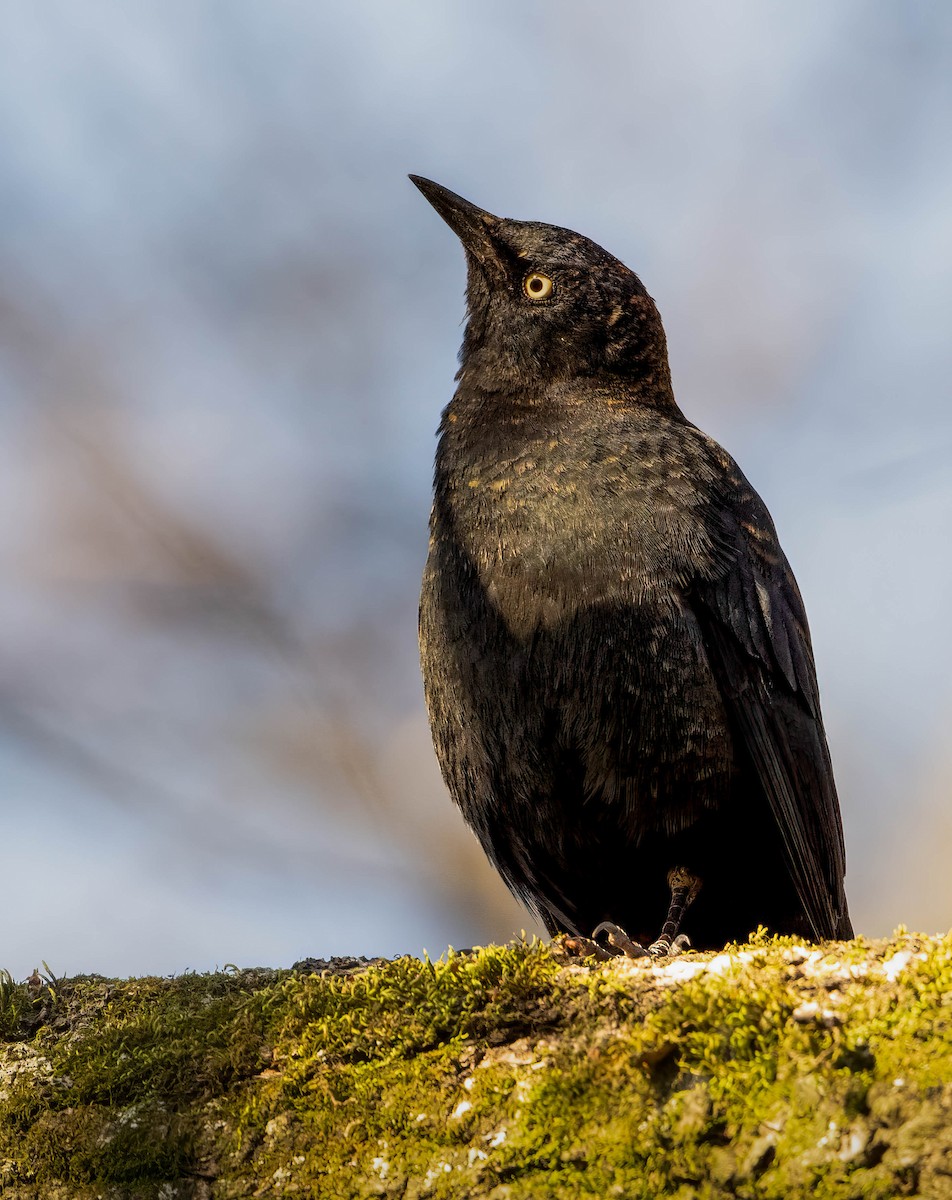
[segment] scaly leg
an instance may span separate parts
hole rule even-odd
[[[679,933],[681,922],[686,911],[695,898],[701,886],[701,880],[683,867],[674,867],[669,871],[667,879],[671,894],[667,916],[658,939],[649,946],[648,951],[652,956],[661,957],[690,947],[690,942],[685,935]]]

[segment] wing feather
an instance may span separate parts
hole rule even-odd
[[[811,642],[802,599],[765,506],[732,462],[713,515],[712,539],[720,548],[722,573],[697,583],[689,598],[702,629],[708,654],[723,696],[781,832],[787,864],[816,938],[851,937],[844,886],[845,854],[839,806],[820,707]]]

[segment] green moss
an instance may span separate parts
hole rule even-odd
[[[4,1196],[238,1197],[254,1194],[323,1197],[628,1197],[874,1197],[952,1194],[946,1163],[952,1159],[952,937],[927,939],[902,932],[889,942],[808,947],[762,934],[720,956],[693,954],[662,967],[645,962],[578,963],[538,943],[449,955],[436,962],[406,958],[360,970],[305,976],[284,972],[240,972],[169,979],[0,982],[0,1176]]]

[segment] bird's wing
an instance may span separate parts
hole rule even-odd
[[[814,662],[805,610],[796,581],[780,547],[771,518],[759,497],[732,461],[722,459],[717,499],[709,511],[709,534],[716,545],[720,569],[692,586],[689,600],[702,629],[712,668],[736,729],[742,739],[781,832],[788,867],[816,938],[851,937],[844,889],[845,857],[841,820],[829,752],[822,722]]]

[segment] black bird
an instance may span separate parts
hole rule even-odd
[[[448,790],[511,890],[536,910],[551,934],[606,935],[611,945],[632,954],[721,946],[758,927],[818,939],[852,937],[844,888],[845,856],[840,816],[803,602],[765,506],[729,454],[684,417],[673,396],[662,320],[638,276],[592,241],[563,227],[498,218],[430,180],[409,177],[462,241],[468,263],[467,314],[456,393],[443,414],[436,460],[430,551],[423,581],[420,618],[422,668],[434,743]]]

